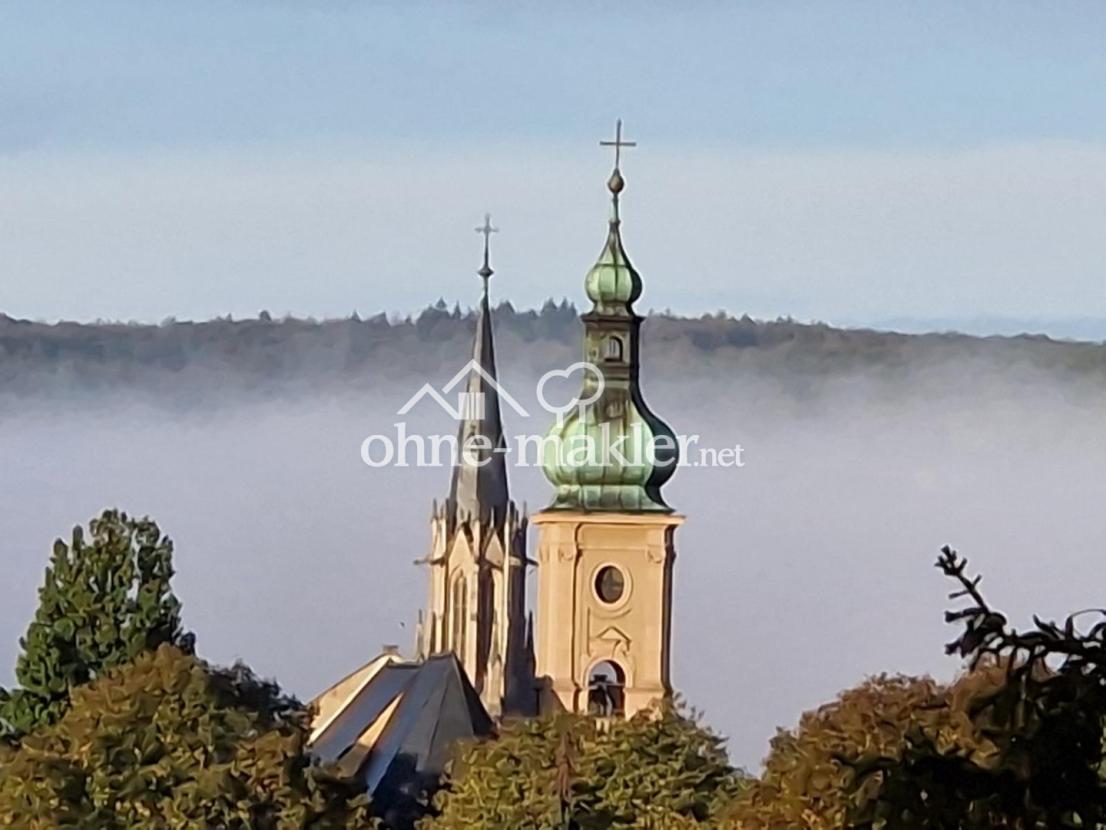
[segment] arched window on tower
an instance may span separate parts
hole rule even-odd
[[[465,653],[467,630],[466,620],[467,616],[467,588],[464,574],[458,573],[454,579],[452,593],[452,617],[451,648],[456,655],[463,660]]]
[[[477,660],[483,662],[492,651],[492,638],[497,635],[495,611],[497,594],[493,573],[489,570],[485,570],[480,573],[478,580],[476,647]]]
[[[607,660],[596,664],[589,673],[588,684],[588,714],[600,717],[621,717],[625,710],[624,690],[625,686],[625,673],[615,661]]]
[[[623,342],[619,337],[613,335],[606,337],[604,349],[604,358],[606,361],[619,362],[623,361]]]

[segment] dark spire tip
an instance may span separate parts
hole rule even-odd
[[[489,243],[491,234],[498,232],[498,228],[491,226],[491,214],[486,212],[483,225],[475,229],[476,232],[482,234],[484,238],[483,255],[483,262],[481,267],[477,272],[480,277],[484,280],[485,292],[487,289],[488,279],[492,276],[494,272],[490,265],[490,247]]]

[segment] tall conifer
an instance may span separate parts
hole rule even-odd
[[[107,510],[89,523],[88,534],[79,526],[73,529],[69,544],[57,539],[39,596],[37,612],[20,644],[22,648],[15,671],[18,687],[9,692],[0,691],[0,724],[18,735],[56,722],[69,706],[71,690],[99,677],[104,672],[164,643],[191,649],[192,637],[181,632],[180,603],[171,590],[173,544],[149,518],[135,519],[117,510]]]

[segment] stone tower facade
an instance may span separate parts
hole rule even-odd
[[[660,489],[674,471],[679,451],[672,431],[647,407],[640,389],[640,318],[632,308],[643,286],[622,245],[619,199],[625,183],[617,163],[608,183],[612,196],[612,214],[603,251],[586,278],[586,290],[593,307],[581,317],[584,325],[584,361],[595,368],[586,372],[580,405],[557,422],[544,445],[543,469],[557,490],[552,505],[532,518],[538,530],[538,621],[536,665],[543,711],[564,710],[608,716],[629,716],[671,696],[670,651],[675,529],[684,521],[663,500]],[[613,146],[623,147],[620,128]]]
[[[532,634],[526,612],[526,552],[527,518],[509,497],[503,429],[496,380],[496,369],[488,284],[492,272],[488,262],[488,236],[494,229],[485,221],[484,265],[479,271],[484,283],[466,389],[462,399],[465,412],[458,431],[458,449],[448,498],[432,509],[430,553],[419,562],[429,567],[428,603],[418,625],[417,648],[419,658],[452,651],[458,658],[491,716],[533,714],[536,707]]]

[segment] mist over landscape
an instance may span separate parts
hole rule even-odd
[[[1106,5],[986,2],[545,4],[474,2],[0,0],[0,827],[376,830],[894,828],[1106,828],[1106,290]],[[486,460],[505,446],[510,506],[500,463],[453,477],[457,442]],[[668,430],[679,438],[681,464],[668,474]],[[502,418],[485,408],[493,366]]]
[[[1100,605],[1106,453],[1102,432],[1104,346],[1033,338],[922,337],[707,316],[695,319],[658,316],[644,324],[643,387],[651,405],[677,432],[699,434],[701,447],[743,447],[744,468],[681,467],[665,490],[671,504],[689,518],[677,536],[673,665],[675,687],[728,737],[734,760],[755,770],[775,729],[870,674],[886,671],[953,676],[959,664],[943,655],[946,583],[932,566],[940,545],[954,544],[984,573],[989,597],[1016,622]],[[155,518],[176,543],[176,588],[203,655],[225,663],[240,658],[306,699],[375,655],[386,642],[411,650],[426,575],[412,563],[426,552],[431,501],[448,493],[448,469],[369,468],[360,459],[360,444],[369,433],[392,433],[397,410],[426,379],[441,384],[469,358],[472,316],[439,307],[410,320],[248,321],[152,326],[47,326],[0,320],[1,557],[8,577],[0,613],[0,684],[7,683],[53,540],[110,505]],[[502,379],[532,415],[528,422],[505,409],[507,433],[544,432],[549,417],[532,404],[535,378],[578,357],[578,326],[573,308],[550,303],[542,312],[497,311],[497,350]],[[538,510],[552,494],[539,469],[511,467],[512,496]],[[425,400],[408,418],[408,432],[452,433],[450,417]]]

